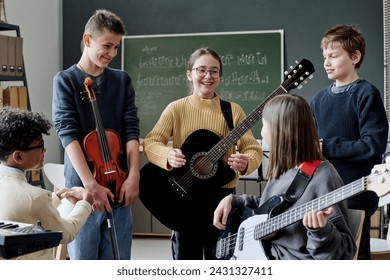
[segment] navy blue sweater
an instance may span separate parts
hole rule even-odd
[[[333,93],[331,89],[332,85],[322,90],[315,96],[311,102],[311,106],[316,122],[320,139],[323,139],[322,149],[324,155],[335,167],[345,184],[355,181],[360,178],[369,174],[375,164],[381,163],[383,154],[386,148],[388,133],[388,123],[383,103],[378,89],[370,83],[364,80],[360,80],[345,91],[340,93]],[[356,196],[350,200],[350,208],[359,208],[368,209],[370,203],[361,196]]]
[[[72,141],[78,140],[83,147],[83,138],[96,128],[95,120],[91,104],[88,99],[83,82],[87,75],[74,65],[69,68],[58,73],[53,80],[53,118],[54,126],[64,148]],[[125,145],[130,140],[139,139],[139,119],[137,115],[138,110],[135,104],[135,94],[130,76],[124,71],[114,69],[110,68],[106,68],[101,83],[96,81],[96,84],[100,83],[95,89],[96,98],[104,128],[112,129],[118,133],[121,139],[122,149],[123,153],[126,154]],[[65,153],[64,159],[66,183],[67,186],[82,185],[78,176]]]

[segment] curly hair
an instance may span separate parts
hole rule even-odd
[[[28,148],[34,140],[39,139],[43,134],[48,135],[52,125],[49,120],[45,118],[44,114],[8,107],[0,108],[0,161],[4,161],[9,154],[16,150],[20,150]]]

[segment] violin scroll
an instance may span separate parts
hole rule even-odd
[[[96,97],[94,92],[92,88],[94,82],[90,77],[86,77],[84,80],[84,83],[85,89],[87,93],[89,101],[91,102],[96,100]]]

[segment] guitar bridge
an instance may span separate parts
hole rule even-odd
[[[173,176],[168,175],[168,181],[171,185],[176,194],[177,194],[182,197],[188,200],[192,200],[192,199],[188,192],[183,188],[179,185]]]

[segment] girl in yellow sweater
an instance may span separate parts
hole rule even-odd
[[[161,177],[165,182],[157,179],[157,173],[141,172],[140,189],[140,197],[143,202],[143,185],[147,188],[156,188],[153,194],[156,203],[162,200],[164,204],[154,215],[161,215],[161,219],[168,218],[169,208],[180,224],[173,226],[172,243],[173,259],[215,259],[214,251],[219,232],[212,224],[213,213],[219,201],[225,196],[235,192],[235,188],[239,176],[249,174],[259,167],[262,157],[262,152],[261,148],[250,130],[228,148],[226,153],[220,156],[221,163],[212,164],[214,158],[206,158],[214,155],[210,152],[204,157],[198,155],[194,148],[201,146],[210,150],[219,140],[227,135],[229,130],[221,108],[221,100],[215,91],[219,84],[222,74],[222,63],[218,53],[208,48],[200,48],[191,55],[188,61],[186,76],[189,82],[190,95],[169,104],[154,127],[148,134],[143,142],[145,154],[150,163],[165,171],[174,172],[189,169],[191,170],[179,180],[174,180],[171,176]],[[190,182],[191,188],[191,198],[173,203],[166,199],[162,184],[173,185],[186,196],[188,188],[184,190],[182,185]],[[237,103],[232,102],[231,107],[233,126],[235,127],[246,118],[244,111]],[[214,174],[214,167],[218,170],[214,178],[208,178],[208,174]],[[194,170],[201,166],[204,170]],[[172,146],[166,145],[172,140]],[[226,167],[227,171],[218,171]],[[232,177],[228,171],[232,172]]]

